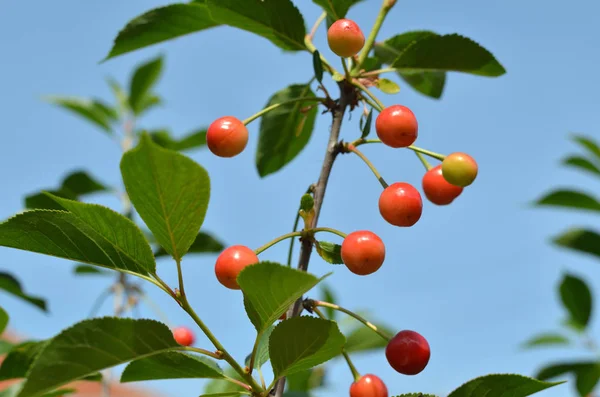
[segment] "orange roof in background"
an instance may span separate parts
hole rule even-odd
[[[109,386],[110,397],[162,397],[161,395],[141,388],[125,386],[117,382],[111,382]],[[78,381],[64,386],[64,388],[70,388],[78,390],[74,393],[67,396],[69,397],[98,397],[102,396],[102,384],[99,382],[90,382]],[[14,333],[6,332],[1,335],[0,339],[13,343],[17,343],[24,339],[17,337]],[[18,380],[11,380],[7,381],[0,381],[0,391],[20,381]],[[2,362],[4,357],[0,355],[0,363]]]

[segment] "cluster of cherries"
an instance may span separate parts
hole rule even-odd
[[[462,193],[463,188],[474,182],[478,172],[478,166],[474,159],[465,153],[457,152],[444,157],[441,164],[428,169],[422,180],[422,189],[427,199],[437,205],[448,205]],[[385,246],[380,237],[369,231],[361,230],[347,234],[341,246],[341,256],[345,265],[352,273],[363,276],[374,273],[382,266],[385,258]],[[421,217],[423,204],[420,192],[409,183],[397,182],[385,188],[380,196],[378,205],[382,217],[390,224],[401,227],[412,227]],[[386,359],[397,372],[407,375],[415,375],[421,372],[429,362],[430,348],[426,339],[415,331],[404,330],[396,334],[389,342],[386,348]],[[393,105],[382,110],[376,119],[375,130],[382,143],[393,148],[405,148],[413,145],[418,135],[418,123],[414,114],[407,106]],[[212,153],[220,157],[234,157],[244,150],[248,141],[248,130],[242,121],[232,116],[225,116],[214,121],[207,130],[207,146]],[[241,289],[237,282],[237,276],[247,266],[258,263],[259,259],[255,252],[247,246],[236,245],[226,248],[218,257],[215,264],[215,271],[218,281],[228,289]],[[332,24],[327,35],[329,47],[337,55],[344,58],[353,57],[364,47],[365,38],[359,26],[351,20],[341,19]],[[380,378],[371,373],[358,378],[350,387],[350,397],[388,397],[387,387]],[[194,334],[187,327],[179,327],[173,332],[177,343],[188,346],[194,343]],[[285,313],[280,319],[285,320]]]

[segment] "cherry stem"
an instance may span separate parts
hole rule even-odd
[[[357,80],[353,79],[351,83],[356,87],[358,88],[370,98],[375,103],[373,104],[370,103],[374,108],[380,112],[385,108],[385,107],[381,101],[361,83]],[[363,99],[367,100],[367,97]]]
[[[349,368],[353,376],[355,381],[359,380],[361,376],[352,361],[345,349],[344,350],[343,348],[342,353]],[[326,320],[327,319],[324,315],[318,308],[314,307],[313,310],[319,317]]]
[[[218,360],[223,359],[223,357],[218,354],[215,353],[205,349],[188,346],[181,349],[183,350],[197,353],[205,355]]]
[[[376,168],[368,158],[353,145],[351,144],[347,144],[346,147],[349,151],[359,156],[367,165],[372,171],[384,189],[388,187],[389,186],[380,174]]]
[[[271,241],[260,247],[254,251],[256,255],[258,255],[267,249],[276,244],[286,239],[301,236],[305,233],[302,231],[295,231],[283,235]]]
[[[261,384],[264,389],[266,389],[266,385],[264,377],[262,371],[260,367],[258,367],[257,370],[258,373],[260,378]]]
[[[381,110],[379,110],[379,105],[378,105],[369,98],[361,94],[361,99],[366,103],[379,112],[381,112]]]
[[[257,332],[257,333],[253,347],[251,354],[250,361],[248,367],[248,372],[251,376],[254,368],[257,351],[261,336],[262,336],[262,332]]]
[[[341,57],[341,62],[343,66],[344,73],[347,80],[351,82],[352,78],[349,71],[347,62],[345,58]]]
[[[247,390],[250,391],[252,391],[252,387],[242,382],[230,377],[226,375],[222,375],[224,376],[224,380],[228,381],[242,387]]]
[[[346,238],[347,234],[340,231],[336,229],[325,227],[315,227],[317,228],[310,229],[310,231],[315,233],[320,232],[329,232],[333,234],[335,234],[343,238]]]
[[[382,25],[388,13],[397,1],[393,0],[383,0],[383,2],[374,24],[360,54],[356,65],[354,69],[358,71],[368,56],[373,46],[378,35]]]
[[[411,145],[412,146],[408,146],[408,149],[410,149],[418,153],[421,153],[436,159],[443,161],[446,157],[445,155],[434,152]]]
[[[243,124],[246,125],[257,119],[267,113],[282,106],[294,103],[301,102],[323,102],[327,99],[319,97],[299,97],[301,98],[296,98],[269,106],[256,113],[247,119],[243,120]]]
[[[314,37],[318,28],[321,24],[326,18],[327,17],[327,13],[325,12],[323,12],[318,18],[314,24],[308,36],[310,37],[311,42]]]
[[[357,314],[336,304],[334,304],[327,302],[315,300],[311,301],[313,307],[327,307],[344,313],[354,318],[366,326],[371,329],[379,335],[385,340],[389,342],[391,338],[384,332],[378,329],[378,327]]]
[[[431,165],[425,158],[422,154],[416,151],[415,152],[416,156],[417,156],[427,171],[429,171],[432,167]]]
[[[362,73],[361,72],[360,77],[364,77],[375,76],[385,73],[394,72],[398,70],[398,69],[390,67],[388,68],[384,68],[371,71]]]
[[[180,296],[183,300],[185,297],[184,282],[183,277],[181,264],[181,260],[179,257],[176,261],[179,288]]]

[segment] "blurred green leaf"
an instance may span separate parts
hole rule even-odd
[[[295,158],[309,142],[314,126],[318,110],[315,101],[290,103],[279,107],[266,114],[261,118],[258,147],[256,155],[256,164],[260,176],[264,177],[281,169]],[[264,107],[300,98],[311,98],[316,97],[309,85],[292,85],[274,94]],[[304,110],[309,105],[315,105],[309,110]]]
[[[0,246],[9,247],[49,255],[135,274],[146,276],[155,271],[155,261],[150,247],[142,233],[134,223],[126,217],[108,208],[94,204],[87,204],[54,197],[67,211],[32,210],[21,213],[0,224]]]
[[[204,388],[204,392],[201,396],[221,395],[224,396],[229,395],[233,396],[238,395],[234,393],[246,392],[245,389],[238,385],[231,382],[220,379],[214,379],[207,382]],[[225,376],[235,379],[239,381],[244,381],[237,372],[230,367],[226,367],[224,371]],[[227,393],[233,393],[235,394],[225,394]]]
[[[14,346],[5,358],[0,365],[0,381],[24,378],[29,370],[36,357],[45,345],[46,341],[27,341]]]
[[[260,335],[272,324],[299,298],[311,289],[321,280],[311,274],[294,269],[272,262],[262,262],[245,267],[236,278],[244,296],[244,304],[249,318]]]
[[[18,397],[21,390],[23,386],[23,382],[19,382],[11,385],[6,389],[0,390],[0,397]],[[61,397],[75,393],[75,389],[60,389],[49,393],[45,393],[38,397]]]
[[[117,107],[119,115],[120,116],[126,113],[129,109],[129,99],[127,94],[123,88],[115,79],[111,77],[107,77],[106,82],[109,86],[114,96],[117,103]]]
[[[132,362],[126,367],[121,376],[120,383],[154,380],[177,379],[205,378],[220,379],[224,378],[222,371],[214,361],[207,358],[176,352],[165,352],[147,357],[141,358]]]
[[[266,38],[281,49],[289,51],[301,51],[306,49],[304,42],[306,28],[302,15],[291,0],[245,0],[241,2],[237,0],[206,0],[210,15],[214,21],[250,32]]]
[[[600,160],[600,147],[595,141],[588,137],[581,135],[572,135],[572,139],[581,146],[598,159]]]
[[[181,151],[189,150],[206,146],[206,128],[202,128],[178,139],[172,137],[168,130],[157,130],[148,132],[153,141],[157,144],[166,149]]]
[[[316,367],[311,369],[290,374],[287,378],[287,383],[288,391],[293,392],[307,392],[325,386],[325,369],[322,365],[321,367]]]
[[[0,335],[1,335],[7,326],[9,319],[8,313],[0,306]],[[0,354],[2,354],[1,351]]]
[[[171,330],[164,324],[151,320],[138,320],[107,317],[83,321],[65,330],[55,337],[49,340],[40,351],[29,372],[20,397],[33,397],[99,371],[138,359],[181,347],[173,338]]]
[[[531,338],[522,345],[527,348],[534,347],[540,347],[562,345],[567,345],[571,342],[568,338],[562,335],[554,333],[546,333],[538,335]]]
[[[543,380],[552,379],[563,375],[570,374],[574,375],[576,379],[575,386],[580,396],[584,397],[593,391],[600,378],[600,363],[596,362],[564,362],[562,363],[556,363],[548,365],[543,368],[536,374],[536,378]]]
[[[321,56],[318,50],[313,51],[313,66],[315,77],[319,83],[322,83],[323,75],[323,67],[322,63]]]
[[[349,9],[356,4],[357,4],[364,0],[313,0],[313,4],[314,3],[320,6],[327,12],[328,16],[334,20],[345,18],[346,15]]]
[[[100,275],[102,276],[111,275],[113,274],[109,272],[102,269],[97,268],[97,267],[84,264],[78,264],[74,269],[74,273],[78,275]]]
[[[595,164],[591,161],[584,157],[580,156],[571,156],[563,160],[563,164],[572,167],[597,175],[600,175],[600,168]]]
[[[391,80],[384,78],[380,78],[379,80],[378,78],[376,85],[379,90],[387,94],[396,94],[400,92],[400,88],[398,84]]]
[[[457,389],[450,393],[448,397],[489,397],[493,396],[512,397],[525,397],[565,382],[544,382],[536,379],[514,374],[492,374],[476,378],[464,384]]]
[[[346,337],[346,342],[345,349],[347,353],[351,353],[366,352],[374,350],[384,349],[387,345],[387,340],[383,339],[380,335],[362,324],[358,324]],[[381,331],[388,335],[395,335],[395,332],[388,326],[381,324],[375,324]]]
[[[345,343],[345,339],[335,322],[313,317],[304,316],[287,319],[278,324],[271,335],[270,340],[269,351],[271,362],[276,378],[309,369],[330,360],[340,354]]]
[[[220,25],[211,18],[204,0],[199,0],[186,4],[174,4],[153,9],[133,19],[120,31],[115,39],[111,50],[105,60],[133,51],[188,34],[208,29]]]
[[[219,253],[225,248],[224,243],[217,239],[212,235],[206,232],[199,232],[194,241],[188,250],[188,254],[215,253]],[[168,256],[168,254],[163,248],[159,248],[155,253],[155,257],[159,257]]]
[[[269,339],[272,332],[274,328],[274,325],[271,325],[263,332],[259,339],[258,345],[256,351],[256,355],[255,359],[254,368],[261,368],[265,363],[269,361]],[[246,357],[245,364],[246,366],[250,366],[251,354]]]
[[[329,286],[325,284],[321,284],[321,291],[324,301],[330,303],[336,304],[337,300],[333,291]],[[330,320],[336,320],[337,311],[330,307],[323,307],[326,317]]]
[[[566,189],[559,189],[551,192],[537,201],[536,204],[542,206],[553,206],[578,209],[596,211],[600,211],[600,203],[596,199],[585,193]]]
[[[45,299],[27,294],[24,292],[19,281],[15,277],[8,273],[4,272],[0,272],[0,289],[35,306],[44,311],[47,312],[47,307]],[[3,224],[0,224],[0,241],[1,239],[1,229]]]
[[[370,134],[372,125],[373,110],[372,108],[369,112],[363,127],[361,129],[362,131],[361,138],[365,138]]]
[[[341,245],[328,242],[324,241],[319,241],[315,244],[315,248],[320,257],[328,263],[333,264],[344,264],[341,256]]]
[[[138,66],[134,72],[130,83],[129,100],[130,107],[134,114],[138,115],[148,106],[148,102],[152,99],[151,90],[160,77],[163,66],[163,60],[162,55]]]
[[[5,340],[1,340],[0,338],[0,355],[4,355],[8,353],[14,346],[13,344]]]
[[[583,253],[595,256],[600,258],[600,234],[593,231],[579,228],[572,228],[553,239],[553,243],[559,246]]]
[[[144,113],[155,107],[162,105],[163,103],[162,99],[159,96],[152,94],[146,96],[144,100],[142,102],[141,107],[139,113],[140,114]]]
[[[177,260],[181,260],[195,240],[206,215],[210,194],[210,181],[207,171],[193,160],[175,151],[164,149],[154,143],[148,135],[144,134],[136,148],[129,151],[122,157],[121,168],[123,180],[132,203],[139,214],[162,247]]]
[[[573,275],[568,274],[564,276],[559,288],[561,299],[564,306],[568,311],[572,322],[580,325],[582,329],[586,328],[589,322],[592,310],[592,297],[591,292],[584,280]]]
[[[117,120],[117,114],[115,110],[98,99],[93,99],[74,97],[68,97],[50,96],[45,98],[46,101],[52,104],[59,106],[72,112],[80,116],[99,127],[107,133],[112,134],[113,132],[111,124],[112,122]]]

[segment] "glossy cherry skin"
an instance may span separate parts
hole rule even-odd
[[[193,331],[186,327],[178,327],[173,330],[173,334],[175,341],[181,345],[186,346],[190,346],[194,344],[195,338]]]
[[[442,175],[442,169],[441,164],[432,168],[424,174],[422,181],[422,185],[424,193],[428,200],[434,204],[439,205],[447,205],[449,204],[462,193],[463,189],[462,187],[450,184]]]
[[[385,245],[379,236],[369,231],[362,230],[350,233],[344,240],[341,247],[341,256],[344,263],[351,272],[358,275],[366,275],[376,272],[382,265],[385,258]]]
[[[391,339],[386,348],[385,354],[388,361],[392,368],[398,372],[407,375],[415,375],[424,370],[428,363],[430,358],[430,347],[427,341],[423,336],[416,332],[408,330],[404,330],[399,332]]]
[[[394,105],[384,109],[377,117],[375,125],[376,132],[380,140],[385,144],[391,147],[396,148],[407,147],[413,144],[416,140],[418,136],[418,122],[413,112],[407,107],[400,105]]]
[[[393,225],[401,227],[409,227],[414,225],[421,217],[423,204],[421,196],[417,189],[408,183],[398,182],[387,187],[380,196],[379,201],[379,209],[382,216],[387,222]]]
[[[465,187],[473,183],[478,173],[478,166],[475,160],[470,156],[464,153],[456,152],[446,156],[442,163],[442,176],[451,184],[462,187]]]
[[[242,121],[232,116],[225,116],[214,121],[208,128],[206,137],[208,149],[214,154],[220,157],[233,157],[241,153],[245,148],[248,142],[248,130]]]
[[[352,384],[350,388],[350,397],[388,397],[388,390],[384,382],[378,377],[372,374],[366,374]]]
[[[230,289],[240,289],[240,288],[237,282],[237,277],[244,268],[249,265],[258,263],[259,259],[252,249],[242,245],[237,245],[226,248],[217,259],[215,266],[215,273],[218,280],[221,284]]]
[[[365,42],[365,38],[363,33],[359,26],[354,21],[346,19],[339,19],[332,24],[328,30],[327,37],[330,49],[337,55],[341,57],[351,57],[357,54],[362,48]]]

